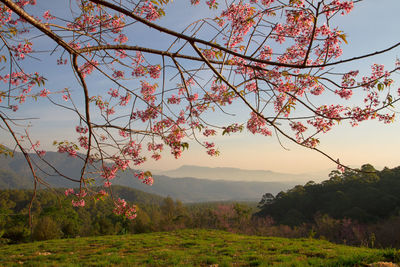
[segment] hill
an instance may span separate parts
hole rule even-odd
[[[121,175],[120,177],[115,179],[115,183],[121,185],[138,189],[147,192],[164,196],[170,196],[176,199],[182,200],[184,202],[198,202],[221,201],[259,201],[265,192],[272,192],[277,193],[294,185],[289,183],[269,182],[250,182],[228,181],[220,180],[214,181],[206,179],[188,178],[172,178],[165,176],[156,175],[154,184],[150,187],[141,183],[141,182],[136,179],[126,175]]]
[[[231,200],[240,201],[259,201],[265,192],[270,192],[275,194],[283,190],[289,189],[297,183],[291,182],[257,182],[229,181],[221,180],[213,181],[208,179],[186,178],[173,178],[162,175],[154,175],[155,182],[152,187],[142,184],[139,180],[135,178],[131,171],[119,172],[119,177],[113,180],[113,184],[125,186],[161,196],[170,196],[175,199],[179,199],[185,202],[214,201],[227,201]],[[0,189],[28,189],[33,187],[33,180],[28,166],[22,154],[16,152],[13,158],[0,157]],[[46,152],[45,160],[49,162],[62,173],[67,176],[73,178],[79,177],[82,161],[54,152]],[[41,177],[53,187],[75,187],[78,185],[61,177],[49,167],[42,163],[38,159],[36,155],[31,155],[36,164],[45,172],[37,172]],[[98,185],[102,184],[102,180],[95,176]]]
[[[394,249],[383,250],[336,245],[326,241],[309,239],[290,239],[241,235],[212,230],[181,230],[176,232],[110,236],[55,240],[15,245],[0,246],[0,266],[11,266],[17,263],[32,266],[68,266],[75,265],[106,266],[228,266],[344,266],[366,266],[371,263],[381,261],[400,261],[400,253]]]
[[[330,179],[318,184],[310,182],[303,186],[299,185],[291,189],[274,196],[266,194],[263,200],[264,204],[258,215],[264,217],[269,216],[279,223],[291,225],[299,225],[303,223],[312,222],[318,214],[328,215],[333,218],[340,219],[345,218],[364,223],[378,222],[400,214],[400,166],[392,169],[385,168],[381,171],[377,171],[371,164],[364,164],[358,172],[349,170],[343,173],[335,172],[331,172]]]
[[[328,176],[329,170],[315,173],[294,174],[275,172],[268,170],[248,170],[236,168],[218,167],[209,167],[189,165],[184,165],[179,168],[173,170],[163,171],[154,171],[154,173],[179,178],[190,177],[195,178],[217,180],[242,181],[272,182],[278,182],[301,183],[311,181],[309,180],[319,181]]]

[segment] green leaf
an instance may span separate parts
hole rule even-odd
[[[186,143],[181,143],[181,145],[183,149],[183,150],[188,149],[189,149],[189,144],[185,142]]]
[[[390,95],[387,96],[388,104],[391,104],[393,100],[392,96]]]
[[[3,154],[7,157],[9,156],[12,157],[14,156],[13,151],[12,151],[8,148],[5,146],[1,144],[0,145],[0,155]]]
[[[287,71],[283,71],[282,70],[281,75],[285,77],[289,75],[289,72]]]
[[[347,45],[348,43],[346,39],[346,34],[342,33],[344,34],[341,34],[337,37],[340,37]]]

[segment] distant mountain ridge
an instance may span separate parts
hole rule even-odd
[[[253,181],[229,181],[222,179],[217,180],[193,178],[188,177],[184,178],[173,178],[163,175],[154,175],[154,182],[153,186],[149,186],[142,183],[135,177],[131,171],[119,172],[119,176],[111,181],[115,185],[121,185],[166,197],[167,196],[186,202],[225,201],[259,201],[264,193],[269,193],[276,194],[281,191],[286,190],[302,182],[300,181],[293,182]],[[22,153],[15,153],[14,158],[0,156],[0,189],[29,189],[33,187],[33,180],[32,175]],[[53,164],[62,173],[70,177],[77,179],[80,175],[80,170],[82,166],[82,161],[56,152],[46,152],[45,159]],[[40,165],[43,170],[52,175],[45,177],[44,173],[38,172],[39,176],[44,177],[45,181],[54,187],[76,187],[77,184],[59,176],[54,171],[40,163],[37,159],[37,156],[32,154],[32,159]],[[104,181],[99,177],[94,176],[97,185],[101,185]],[[220,173],[226,172],[231,174],[233,172],[226,170],[230,168],[219,168]]]
[[[179,168],[173,170],[163,171],[154,171],[153,173],[165,175],[171,177],[183,178],[188,177],[198,178],[202,179],[219,180],[239,181],[275,182],[288,182],[295,183],[293,182],[304,183],[313,180],[322,180],[328,176],[328,171],[304,174],[297,174],[281,173],[268,170],[250,170],[228,167],[208,167],[192,165],[184,165]]]

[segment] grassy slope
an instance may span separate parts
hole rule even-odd
[[[208,266],[214,264],[222,266],[359,266],[378,261],[399,261],[399,252],[392,249],[384,250],[351,247],[333,244],[325,241],[305,239],[289,239],[238,235],[220,231],[202,230],[182,230],[177,232],[113,236],[55,240],[15,245],[0,246],[0,266],[4,266],[24,264],[30,266],[75,266],[100,265],[107,266],[112,265],[135,266]]]

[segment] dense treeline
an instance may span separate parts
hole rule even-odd
[[[275,196],[269,193],[265,194],[259,204],[260,211],[253,215],[258,218],[270,218],[273,225],[288,226],[289,231],[296,236],[309,236],[327,239],[334,242],[368,246],[395,247],[400,247],[400,230],[398,226],[400,222],[400,166],[392,169],[386,168],[378,172],[371,164],[364,164],[359,171],[348,170],[343,173],[332,171],[330,175],[330,179],[317,184],[311,181],[302,186],[298,185],[288,191],[279,193]]]
[[[122,218],[113,214],[113,203],[109,200],[93,200],[87,202],[86,208],[76,208],[72,207],[70,198],[65,197],[64,190],[58,189],[53,190],[38,190],[31,211],[33,222],[33,228],[28,227],[29,205],[33,194],[33,190],[6,190],[0,191],[0,240],[3,242],[20,242],[32,240],[43,240],[47,239],[108,234],[115,234],[126,231],[128,222]],[[150,207],[154,206],[158,207],[164,199],[161,197],[125,187],[115,186],[113,189],[115,196],[123,197],[132,202],[139,203],[144,206]]]
[[[299,185],[285,192],[278,193],[275,197],[270,194],[265,194],[260,203],[261,211],[256,214],[259,216],[271,216],[278,224],[295,225],[312,222],[317,214],[328,215],[333,218],[338,219],[346,218],[357,221],[361,223],[373,223],[394,216],[400,215],[400,167],[392,169],[385,168],[381,171],[376,171],[371,164],[366,164],[361,167],[361,172],[358,172],[349,170],[343,173],[336,171],[331,172],[330,179],[318,184],[311,181],[303,186]]]
[[[249,220],[253,212],[252,207],[242,204],[223,203],[221,202],[184,205],[178,200],[174,201],[171,197],[164,198],[137,190],[119,186],[113,186],[114,197],[124,197],[128,202],[135,203],[138,207],[137,219],[131,221],[113,213],[113,204],[110,198],[87,201],[84,209],[71,206],[71,199],[66,197],[61,189],[53,190],[39,190],[32,208],[33,224],[31,229],[28,224],[28,208],[33,194],[33,190],[8,190],[0,191],[0,243],[10,243],[59,238],[69,238],[79,236],[87,236],[165,231],[187,228],[208,228],[229,230],[234,231],[248,227]]]

